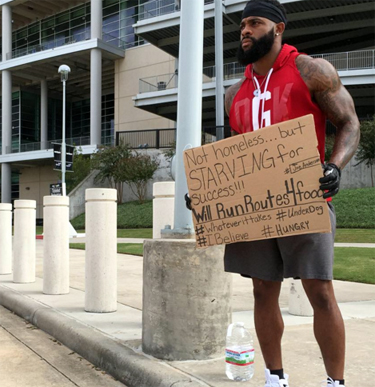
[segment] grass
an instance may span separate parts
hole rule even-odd
[[[375,249],[369,248],[335,248],[334,278],[340,280],[355,282],[359,282],[371,284],[375,284]]]
[[[143,204],[139,204],[138,201],[130,202],[122,204],[118,206],[117,217],[117,221],[118,229],[152,228],[152,200],[146,200]],[[85,229],[85,214],[82,214],[77,217],[71,220],[71,223],[76,230],[80,230]]]
[[[337,243],[375,243],[375,229],[342,229],[338,228],[336,230],[335,241]]]
[[[337,228],[356,228],[375,229],[375,188],[362,188],[360,189],[351,189],[341,190],[338,195],[333,197],[333,203],[335,207],[337,219]]]
[[[117,251],[118,253],[134,255],[143,256],[143,244],[123,243],[118,243],[117,246]],[[85,250],[85,244],[83,243],[72,243],[69,245],[71,249],[76,249]]]

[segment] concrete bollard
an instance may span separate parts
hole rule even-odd
[[[12,273],[12,205],[8,203],[0,203],[0,275]]]
[[[288,310],[290,314],[298,316],[313,316],[313,309],[308,299],[303,287],[301,280],[296,279],[290,279],[289,306]]]
[[[153,204],[153,238],[161,238],[161,230],[165,228],[166,225],[170,225],[173,229],[174,221],[174,204],[175,186],[175,182],[158,182],[153,184],[153,197],[154,195]]]
[[[14,203],[14,243],[13,276],[13,281],[17,283],[28,283],[35,282],[36,238],[36,200],[16,200]]]
[[[43,266],[43,293],[52,295],[65,294],[69,293],[69,197],[65,196],[45,196],[43,200],[44,208],[44,237]]]
[[[161,239],[159,240],[146,240],[144,244],[142,330],[142,345],[144,353],[148,354],[160,359],[171,360],[201,360],[213,358],[223,355],[225,346],[226,330],[231,321],[231,298],[232,276],[224,272],[223,263],[224,246],[215,246],[202,250],[195,249],[195,240],[183,240]]]
[[[86,251],[85,274],[86,279],[85,292],[85,311],[90,312],[104,313],[107,312],[115,312],[117,309],[117,202],[117,191],[114,189],[86,189]]]

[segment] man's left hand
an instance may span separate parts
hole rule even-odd
[[[320,189],[324,191],[323,198],[328,198],[333,196],[338,193],[339,189],[341,174],[339,167],[332,163],[324,164],[324,177],[320,178],[319,181],[321,184]]]

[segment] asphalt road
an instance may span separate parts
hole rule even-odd
[[[77,387],[127,387],[121,383],[69,349],[47,334],[8,310],[0,306],[0,363],[1,387]]]

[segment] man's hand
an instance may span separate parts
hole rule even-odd
[[[186,208],[190,210],[190,211],[192,210],[191,203],[191,199],[188,194],[187,192],[184,197],[185,199]]]
[[[340,179],[341,177],[341,172],[339,168],[333,163],[329,163],[324,165],[324,177],[320,178],[319,181],[321,183],[320,188],[321,190],[326,191],[323,195],[324,199],[331,197],[337,194],[339,190]]]

